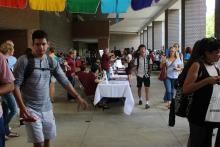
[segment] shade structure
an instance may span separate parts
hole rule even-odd
[[[67,10],[72,13],[82,13],[95,14],[97,10],[100,0],[67,0]]]
[[[144,9],[142,8],[150,7],[153,1],[154,0],[132,0],[131,3],[131,5],[132,9],[136,11],[137,10]],[[155,0],[157,1],[159,0]]]
[[[0,6],[4,7],[8,7],[17,8],[24,9],[25,8],[27,4],[27,0],[0,0]]]
[[[101,0],[101,9],[102,13],[124,13],[128,11],[128,7],[130,6],[131,2],[131,0]]]
[[[58,11],[56,12],[64,11],[65,7],[66,0],[29,0],[29,4],[31,8],[31,9],[36,10],[52,11]]]

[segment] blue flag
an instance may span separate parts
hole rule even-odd
[[[142,8],[150,7],[153,1],[154,0],[132,0],[131,3],[131,5],[132,9],[136,11],[137,10],[144,9]],[[157,1],[159,0],[155,0]]]
[[[101,9],[102,13],[123,13],[127,12],[129,5],[130,7],[131,0],[101,0]]]

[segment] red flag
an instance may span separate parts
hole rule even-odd
[[[4,7],[8,7],[17,8],[24,9],[25,8],[27,4],[27,0],[0,0],[0,6]]]

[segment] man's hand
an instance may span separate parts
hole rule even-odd
[[[78,100],[80,105],[84,110],[87,109],[88,109],[89,105],[88,104],[84,99],[80,97]]]
[[[20,119],[21,117],[24,121],[29,122],[34,122],[38,119],[36,118],[30,114],[26,108],[22,108],[21,110],[20,108]]]

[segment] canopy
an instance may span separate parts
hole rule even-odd
[[[27,0],[0,0],[0,6],[6,7],[21,8],[21,9],[25,8],[27,4]]]
[[[102,13],[123,13],[127,12],[129,5],[130,7],[131,0],[101,0],[101,9]]]
[[[69,12],[76,13],[92,13],[92,14],[96,13],[98,6],[100,0],[67,0],[67,8]]]
[[[132,0],[131,2],[131,6],[133,10],[138,10],[148,7],[150,7],[153,1],[154,0]],[[157,1],[159,0],[155,0]]]
[[[53,11],[64,11],[65,7],[65,4],[66,0],[29,0],[29,4],[32,9],[35,10]]]

